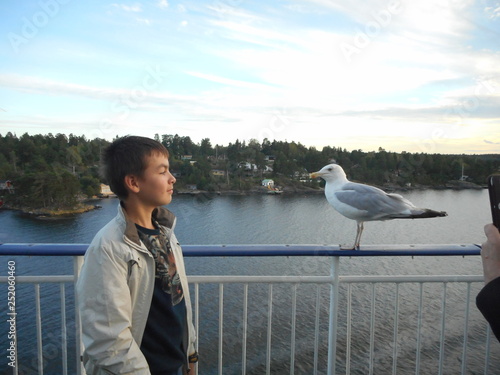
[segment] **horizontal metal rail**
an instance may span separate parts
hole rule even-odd
[[[265,283],[314,284],[329,284],[333,282],[334,278],[330,276],[230,276],[218,275],[216,276],[188,276],[188,282],[195,284],[205,284],[216,283],[220,284],[235,283]],[[338,276],[339,283],[424,283],[475,282],[483,282],[483,276],[479,275],[445,275],[441,276],[427,275],[406,275],[404,276]],[[74,276],[70,275],[54,275],[50,276],[16,276],[16,283],[26,283],[30,284],[49,283],[67,283],[74,282]],[[6,283],[8,280],[8,276],[0,276],[0,283]]]
[[[364,245],[358,250],[346,250],[337,245],[317,245],[303,244],[285,245],[253,244],[251,245],[182,245],[184,256],[189,257],[203,257],[226,256],[236,257],[253,256],[322,256],[355,257],[378,256],[471,256],[480,254],[481,245],[473,244],[405,245]],[[17,255],[60,256],[82,256],[90,244],[71,244],[63,243],[59,244],[23,243],[2,243],[0,247],[0,256],[7,255],[13,256]]]
[[[392,276],[368,276],[339,276],[339,282],[342,283],[425,283],[440,283],[463,282],[469,283],[472,282],[480,282],[484,281],[483,275],[414,275]]]
[[[335,279],[331,276],[237,276],[232,276],[218,275],[216,276],[188,276],[188,282],[197,284],[210,283],[216,284],[241,283],[253,284],[258,283],[269,284],[276,283],[299,284],[331,284]],[[460,282],[467,283],[483,281],[483,275],[398,275],[396,276],[338,276],[338,282],[342,284],[350,284],[354,283],[358,284],[383,283],[447,283]]]

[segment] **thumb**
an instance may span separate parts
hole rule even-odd
[[[499,244],[500,246],[500,234],[499,229],[492,224],[487,224],[484,228],[484,232],[488,240],[489,241],[495,244]]]

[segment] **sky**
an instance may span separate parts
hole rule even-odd
[[[108,139],[129,134],[152,137],[165,134],[188,136],[196,143],[207,137],[214,146],[254,139],[299,142],[308,147],[341,147],[350,150],[376,151],[382,146],[386,151],[467,154],[500,153],[500,1],[442,0],[271,0],[116,1],[96,0],[3,0],[0,4],[0,134],[62,134]]]

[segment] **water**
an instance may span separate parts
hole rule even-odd
[[[333,244],[352,245],[356,230],[356,224],[340,215],[328,205],[323,195],[257,196],[175,196],[170,208],[178,217],[176,234],[182,244]],[[405,191],[405,196],[418,206],[447,211],[449,216],[444,218],[366,223],[361,244],[435,244],[480,243],[484,240],[483,226],[490,221],[487,190],[467,191]],[[104,199],[99,202],[102,208],[70,218],[54,220],[41,220],[22,216],[13,211],[0,211],[0,243],[89,243],[97,231],[116,214],[117,199]],[[187,274],[325,275],[329,274],[329,264],[325,258],[306,257],[270,258],[186,258]],[[443,257],[399,258],[384,257],[380,258],[345,258],[341,260],[341,274],[481,274],[480,257]],[[320,374],[326,371],[328,288],[304,285],[297,292],[299,326],[297,334],[295,374],[308,374],[312,372],[312,350],[316,293],[321,296]],[[291,302],[290,287],[274,285],[273,292],[272,374],[289,373]],[[249,304],[254,310],[249,313],[248,374],[264,373],[267,318],[267,285],[249,285]],[[364,315],[372,302],[372,290],[370,285],[357,285],[352,288],[353,310],[352,355],[351,374],[368,374],[369,338],[369,319]],[[216,374],[217,364],[215,353],[218,337],[218,290],[216,286],[202,285],[200,289],[200,301],[206,309],[200,319],[200,374]],[[390,373],[393,348],[388,343],[393,333],[393,306],[395,297],[393,288],[377,286],[375,300],[376,322],[375,373]],[[228,286],[224,289],[225,297],[224,374],[237,373],[241,365],[241,327],[242,286]],[[59,323],[52,312],[58,311],[59,286],[41,285],[42,297],[48,297],[42,304],[42,316],[45,333],[44,342],[47,367],[45,373],[60,374],[60,352]],[[17,299],[19,320],[27,323],[19,327],[20,357],[23,361],[25,374],[35,373],[36,367],[33,286],[19,284],[17,294],[27,298]],[[441,309],[439,302],[444,290],[441,284],[423,291],[425,308],[423,318],[422,373],[435,373],[440,325],[428,312]],[[16,260],[16,275],[53,274],[72,273],[72,259],[60,257],[1,257],[0,274],[5,275],[7,260]],[[444,373],[454,374],[460,371],[461,340],[464,305],[447,306],[447,342],[452,348],[447,351]],[[398,336],[405,343],[415,338],[418,285],[401,285],[400,290],[400,316]],[[468,359],[468,373],[481,373],[484,366],[484,320],[471,304],[472,325],[469,329],[469,347],[472,352]],[[398,351],[398,373],[414,373],[415,352],[411,345],[402,344]],[[345,373],[345,310],[342,306],[339,312],[339,370]],[[461,300],[467,289],[449,284],[446,288],[447,296]],[[72,306],[72,287],[66,287],[67,305]],[[7,324],[0,324],[1,343],[7,335]],[[481,285],[473,284],[471,296],[477,295]],[[347,287],[341,287],[340,298],[347,299]],[[0,369],[5,368],[5,357],[0,357]],[[5,316],[5,303],[1,303],[0,315]],[[70,374],[74,369],[74,358],[70,357]],[[493,359],[497,369],[500,364],[498,356]],[[73,344],[74,337],[67,339]],[[68,320],[72,318],[70,308]]]

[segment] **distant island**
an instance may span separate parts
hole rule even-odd
[[[311,180],[308,174],[330,163],[339,163],[346,172],[350,180],[377,186],[387,191],[418,189],[479,189],[485,186],[487,176],[500,170],[500,154],[478,155],[457,155],[412,153],[406,152],[398,153],[387,151],[381,147],[376,151],[350,150],[333,146],[324,147],[320,150],[296,142],[263,140],[236,141],[227,145],[212,145],[208,137],[195,144],[189,137],[167,134],[161,135],[155,134],[154,138],[163,144],[170,152],[171,170],[177,180],[175,193],[195,195],[202,192],[208,194],[320,194],[325,183],[321,180]],[[110,142],[99,138],[91,140],[81,136],[59,134],[35,135],[24,134],[20,137],[8,131],[5,135],[0,134],[0,206],[42,216],[68,215],[88,211],[96,207],[86,199],[100,196],[103,183],[98,174],[100,153]],[[269,189],[269,180],[273,183],[274,192]]]
[[[99,205],[80,204],[73,207],[64,209],[56,209],[50,208],[40,209],[20,208],[16,209],[20,211],[24,214],[40,218],[59,217],[72,216],[78,214],[84,213],[99,208]]]

